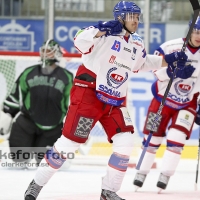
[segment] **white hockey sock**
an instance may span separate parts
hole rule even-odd
[[[140,170],[138,170],[138,173],[144,174],[148,174],[153,164],[156,154],[156,152],[151,152],[151,153],[147,151],[146,152],[141,165],[140,168]],[[142,150],[141,148],[139,156],[141,155],[142,151]]]
[[[41,162],[40,161],[40,165],[37,170],[34,178],[35,181],[38,185],[43,186],[47,183],[52,176],[60,169],[58,168],[59,169],[55,169],[49,166],[45,159],[43,158]]]
[[[125,175],[125,172],[120,171],[110,167],[109,165],[107,168],[107,172],[106,177],[105,175],[102,179],[102,189],[110,190],[111,191],[116,192],[120,189],[123,179]]]
[[[48,164],[45,158],[43,158],[36,172],[34,179],[37,184],[41,186],[44,186],[49,180],[59,169],[65,161],[66,160],[60,157],[59,159],[59,163],[57,160],[51,158],[54,158],[52,157],[55,152],[62,152],[63,155],[67,155],[68,152],[75,152],[78,148],[80,144],[72,141],[68,139],[64,136],[62,135],[56,142],[51,150],[47,156]],[[50,166],[51,165],[55,166],[54,167],[54,168]]]
[[[174,174],[178,164],[180,160],[181,154],[177,153],[167,150],[166,149],[163,157],[163,158],[161,170],[161,173],[168,176],[172,176]]]
[[[130,155],[133,149],[133,136],[130,132],[126,132],[124,133],[119,133],[115,135],[112,137],[113,145],[113,154],[112,154],[108,163],[106,175],[102,178],[102,189],[111,190],[109,191],[117,192],[120,188],[126,172],[128,165]]]

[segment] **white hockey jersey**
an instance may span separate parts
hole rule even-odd
[[[103,36],[95,39],[95,36],[99,30],[92,26],[78,32],[75,37],[74,40],[75,47],[82,53],[82,61],[85,67],[93,72],[97,75],[96,80],[96,87],[97,95],[98,99],[108,104],[116,106],[120,105],[124,101],[126,94],[129,77],[131,72],[145,71],[156,70],[161,68],[162,59],[157,56],[153,55],[146,55],[143,41],[139,35],[135,34],[131,36],[126,40],[123,35],[113,36]]]
[[[198,96],[198,94],[200,90],[200,75],[199,77],[200,71],[200,48],[193,48],[188,45],[185,51],[185,52],[189,59],[195,61],[190,64],[195,68],[195,70],[190,78],[186,79],[176,78],[174,79],[167,97],[166,104],[168,106],[177,110],[178,110],[187,106],[192,100],[194,96]],[[152,92],[154,96],[157,100],[161,102],[162,98],[163,97],[170,78],[168,76],[166,71],[166,67],[161,69],[154,72],[158,79],[152,86]],[[162,44],[155,52],[156,55],[163,55],[171,53],[175,51],[181,51],[184,42],[184,38],[179,38],[174,40],[168,41]]]

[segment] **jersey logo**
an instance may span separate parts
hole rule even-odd
[[[131,71],[131,68],[130,68],[124,64],[120,62],[119,63],[116,59],[116,56],[114,56],[112,55],[109,60],[109,63],[115,64],[117,67],[121,67]]]
[[[128,74],[129,73],[125,72],[125,76],[124,77],[118,74],[112,73],[114,71],[118,69],[115,67],[114,67],[112,68],[108,71],[107,75],[106,79],[107,77],[107,84],[111,87],[117,89],[128,79]]]
[[[143,52],[143,53],[142,57],[145,58],[146,56],[146,50],[144,48],[142,52]]]
[[[113,73],[112,75],[111,73],[110,79],[114,82],[120,82],[124,79],[121,75]]]
[[[121,43],[118,41],[116,39],[111,49],[116,51],[119,52],[121,47]]]
[[[192,90],[193,86],[194,86],[194,82],[193,82],[189,85],[190,84],[185,84],[184,85],[183,80],[178,80],[180,81],[177,81],[174,85],[175,90],[178,95],[184,96],[188,96]]]
[[[112,55],[110,58],[109,63],[114,63],[114,62],[116,58],[116,56]]]
[[[133,52],[131,57],[133,61],[134,59],[135,61],[135,58],[137,50],[134,46],[133,48]]]
[[[184,93],[188,93],[186,92],[190,91],[191,87],[190,85],[180,84],[179,85],[179,90]]]
[[[142,40],[140,36],[136,35],[133,34],[132,37],[134,41],[138,41],[142,43]]]

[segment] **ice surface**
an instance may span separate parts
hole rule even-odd
[[[120,191],[119,190],[118,195],[128,200],[190,200],[200,200],[200,184],[198,184],[199,190],[195,191],[194,188],[196,169],[197,161],[193,160],[181,160],[176,173],[170,180],[167,189],[160,194],[157,194],[158,190],[156,186],[157,180],[159,176],[159,170],[160,162],[158,159],[158,169],[152,169],[148,175],[144,184],[137,192],[134,192],[135,189],[132,183],[136,172],[136,170],[132,168],[128,169]],[[42,190],[37,200],[100,200],[101,184],[101,178],[105,175],[106,167],[88,166],[72,166],[66,171],[58,171],[46,185]],[[33,178],[36,170],[15,170],[7,169],[0,167],[0,200],[23,200],[24,193],[30,182]]]

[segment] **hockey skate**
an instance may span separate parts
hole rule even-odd
[[[43,186],[38,186],[40,185],[36,184],[34,180],[29,184],[29,185],[28,189],[26,191],[24,196],[25,200],[36,200],[38,195],[39,195],[40,192]]]
[[[170,177],[171,176],[167,176],[161,173],[158,180],[157,185],[157,186],[159,189],[158,193],[159,193],[163,190],[165,190],[169,181]]]
[[[103,189],[102,190],[100,200],[126,200],[124,199],[123,199],[116,194],[115,192]]]
[[[137,173],[135,176],[133,183],[134,186],[135,184],[135,191],[139,190],[137,189],[141,187],[142,187],[147,175],[145,174]]]

